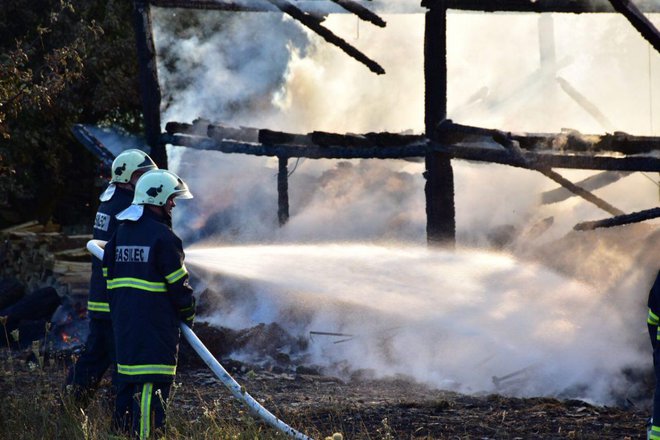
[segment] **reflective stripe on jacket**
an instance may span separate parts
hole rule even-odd
[[[659,269],[654,283],[649,293],[648,302],[647,325],[653,349],[660,348],[660,329],[660,271]]]
[[[173,232],[164,220],[145,207],[142,217],[136,221],[125,221],[120,224],[115,235],[105,247],[103,265],[107,275],[107,289],[110,300],[110,312],[113,323],[119,379],[130,382],[167,382],[172,380],[176,370],[178,344],[180,335],[179,324],[183,320],[191,323],[194,316],[195,304],[188,278],[181,241]]]
[[[124,188],[116,187],[112,196],[109,200],[101,202],[96,214],[93,230],[93,238],[96,239],[106,241],[110,240],[116,229],[118,222],[115,215],[125,209],[131,204],[133,197],[133,192]],[[105,280],[102,273],[102,262],[97,258],[92,258],[92,271],[90,281],[90,288],[88,300],[88,314],[90,318],[103,319],[110,319],[109,311],[109,303],[106,292],[105,285]]]

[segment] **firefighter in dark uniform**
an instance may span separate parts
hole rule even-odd
[[[653,409],[651,424],[648,434],[648,438],[654,440],[660,440],[660,326],[660,270],[659,270],[654,283],[650,291],[648,299],[648,310],[647,325],[651,342],[653,349],[653,362],[656,381],[656,385],[654,394]]]
[[[103,268],[106,277],[116,348],[117,370],[117,392],[113,422],[115,429],[137,435],[142,439],[148,438],[152,425],[156,430],[164,425],[165,415],[164,408],[176,370],[181,321],[192,326],[195,310],[193,291],[188,282],[188,273],[185,266],[182,242],[171,228],[171,214],[177,198],[193,198],[187,186],[176,174],[166,170],[153,170],[144,174],[137,183],[133,204],[116,216],[121,222],[115,234],[107,244],[104,251]]]
[[[85,345],[85,349],[75,364],[69,369],[65,383],[67,391],[82,402],[86,399],[97,386],[108,368],[115,363],[114,354],[114,342],[108,302],[100,259],[93,258],[87,309],[89,319],[89,333]],[[132,203],[135,185],[140,176],[149,170],[158,168],[152,160],[143,150],[131,149],[122,152],[113,160],[110,184],[100,197],[100,203],[95,219],[93,230],[93,239],[108,241],[114,233],[117,226],[115,215],[127,208]]]

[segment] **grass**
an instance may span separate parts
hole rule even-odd
[[[34,364],[28,366],[14,358],[4,357],[0,364],[0,432],[0,438],[16,440],[42,438],[47,439],[88,440],[123,439],[128,437],[115,435],[110,428],[112,402],[106,390],[99,389],[97,397],[82,408],[63,394],[61,387],[65,376],[65,368],[55,365],[42,368]],[[165,432],[151,438],[184,439],[230,439],[235,440],[282,439],[287,437],[260,423],[244,411],[239,418],[227,417],[226,405],[216,402],[209,404],[199,400],[199,407],[192,410],[173,404],[168,405]],[[176,385],[174,387],[170,402],[175,401]]]
[[[6,320],[0,317],[0,335],[6,344],[0,351],[0,438],[15,440],[42,438],[47,439],[86,440],[129,439],[113,432],[110,425],[113,404],[108,380],[104,380],[101,386],[89,403],[82,407],[63,393],[68,361],[44,358],[44,351],[39,342],[35,341],[30,348],[23,350],[11,350],[7,347],[15,346],[19,336],[17,332],[7,332]],[[204,399],[200,396],[196,399],[188,392],[185,398],[179,398],[180,386],[175,383],[171,390],[164,431],[151,437],[179,440],[199,439],[256,440],[284,439],[288,437],[255,419],[237,403],[228,405],[226,401]],[[309,433],[316,438],[325,438],[315,430]]]
[[[14,358],[4,358],[0,363],[0,415],[0,438],[16,440],[42,438],[47,439],[88,440],[123,439],[128,437],[115,435],[110,428],[112,404],[107,393],[100,389],[95,399],[82,408],[67,397],[63,396],[61,388],[65,375],[64,369],[57,366],[41,368],[35,365],[26,368]],[[190,409],[171,404],[167,408],[167,420],[165,431],[160,435],[152,438],[182,439],[222,439],[243,440],[266,439],[283,439],[285,436],[260,423],[244,412],[239,419],[226,416],[227,408],[219,402],[208,404],[201,401],[192,415]],[[170,403],[176,398],[172,394]]]

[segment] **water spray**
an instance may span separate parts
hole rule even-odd
[[[247,405],[250,411],[277,430],[293,438],[303,440],[313,440],[313,439],[289,426],[270,412],[255,400],[226,370],[215,358],[187,324],[181,323],[180,328],[185,338],[199,356],[218,378],[229,390],[235,398]],[[86,246],[87,250],[94,256],[102,260],[106,241],[98,240],[89,240]]]

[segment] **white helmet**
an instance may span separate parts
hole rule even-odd
[[[145,171],[157,169],[156,165],[148,155],[142,151],[137,149],[128,149],[119,154],[114,160],[112,164],[112,170],[111,183],[129,183],[133,174],[136,170],[145,170]]]
[[[171,171],[160,169],[155,169],[147,172],[140,177],[136,184],[134,198],[132,204],[139,205],[147,204],[159,206],[164,206],[171,195],[184,199],[189,199],[194,197],[189,190],[187,184]]]

